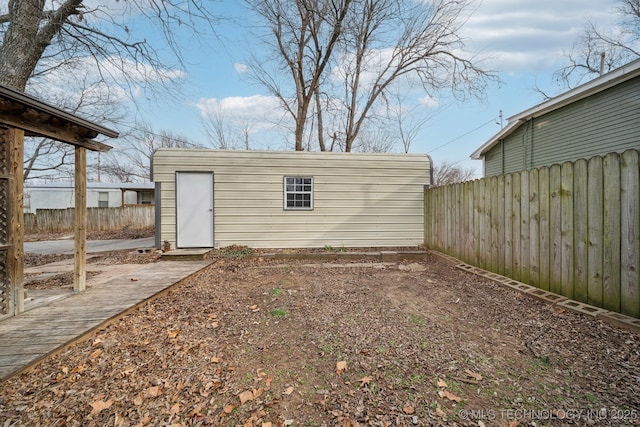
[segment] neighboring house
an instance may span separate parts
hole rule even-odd
[[[640,149],[640,60],[637,60],[509,118],[508,125],[489,140],[470,156],[474,159],[483,159],[484,176],[494,176],[519,171],[616,152],[621,153],[629,148]]]
[[[86,201],[87,207],[102,207],[106,208],[119,207],[130,205],[154,205],[154,183],[87,183],[87,197]],[[75,190],[73,182],[60,182],[53,183],[26,185],[24,189],[24,213],[35,213],[37,209],[66,209],[75,207]]]
[[[175,248],[222,247],[236,244],[257,248],[370,247],[413,246],[423,243],[423,186],[430,184],[431,161],[428,155],[312,152],[234,151],[196,149],[160,149],[155,152],[152,163],[153,178],[160,203],[156,210],[156,246],[167,241]]]

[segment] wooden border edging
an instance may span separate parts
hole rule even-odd
[[[567,309],[580,314],[586,315],[614,326],[623,328],[635,333],[640,334],[640,320],[629,316],[569,299],[561,295],[528,285],[504,276],[484,270],[462,262],[456,258],[430,249],[430,253],[454,264],[456,268],[491,280],[506,288],[514,290],[555,306],[562,309]]]
[[[344,252],[311,252],[307,253],[303,252],[293,253],[272,253],[257,255],[253,256],[279,260],[319,260],[334,261],[357,260],[363,259],[375,261],[389,262],[394,261],[420,259],[427,255],[429,251],[395,251],[355,252],[346,251]]]

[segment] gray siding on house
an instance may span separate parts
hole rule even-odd
[[[640,76],[627,81],[526,122],[486,153],[484,158],[485,175],[490,176],[535,168],[615,152],[619,153],[631,148],[640,149]]]
[[[155,230],[161,241],[168,240],[175,248],[176,240],[176,172],[214,172],[214,238],[216,245],[222,247],[235,244],[259,248],[316,247],[411,246],[421,244],[423,237],[423,186],[429,184],[431,164],[427,155],[298,152],[159,149],[153,157],[153,180],[160,185],[160,226]],[[313,210],[296,211],[283,209],[283,176],[313,176],[314,200]]]

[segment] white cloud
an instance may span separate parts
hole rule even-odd
[[[226,119],[237,125],[243,125],[249,121],[253,130],[274,128],[274,124],[281,122],[283,117],[283,111],[277,98],[271,96],[257,95],[244,97],[238,96],[223,98],[201,98],[196,105],[201,112],[201,116],[205,117],[220,114]]]
[[[429,95],[424,95],[418,99],[418,103],[428,108],[436,108],[440,106],[440,102],[436,99]]]
[[[235,62],[233,65],[236,72],[241,73],[245,73],[248,71],[248,67],[247,65],[243,63]]]
[[[615,16],[612,12],[615,2],[611,0],[603,4],[603,0],[484,0],[463,28],[464,35],[469,41],[467,46],[473,50],[482,52],[483,56],[490,56],[490,68],[496,68],[505,73],[515,73],[526,70],[550,68],[562,61],[562,54],[570,49],[588,20],[595,22],[605,27],[612,27]]]

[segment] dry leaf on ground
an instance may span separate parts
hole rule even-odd
[[[145,396],[150,397],[154,398],[160,396],[162,393],[162,388],[159,386],[153,386],[151,387],[150,387],[145,390]]]
[[[229,405],[224,406],[223,411],[224,413],[229,414],[236,408],[239,406],[237,405],[231,404],[227,404]]]
[[[359,380],[361,384],[360,386],[363,387],[366,385],[370,384],[370,382],[372,379],[373,378],[369,376],[365,376]]]
[[[91,404],[92,410],[90,414],[91,415],[95,415],[99,413],[103,410],[109,408],[113,403],[113,399],[108,399],[107,401],[99,400],[95,401]]]
[[[465,369],[465,374],[470,377],[473,378],[478,381],[482,380],[482,378],[483,378],[481,374],[475,372],[468,369]]]
[[[249,401],[254,399],[254,395],[252,391],[250,390],[246,390],[238,395],[241,405]]]
[[[446,390],[444,390],[443,393],[446,398],[452,401],[458,402],[458,404],[461,400],[461,398],[450,392]]]

